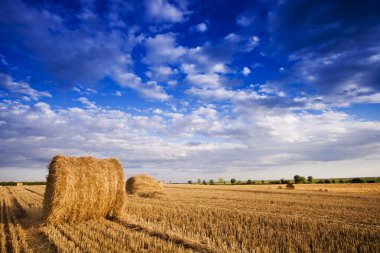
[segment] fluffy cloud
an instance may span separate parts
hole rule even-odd
[[[1,87],[14,94],[17,94],[24,95],[24,100],[31,100],[29,99],[38,100],[44,97],[52,97],[52,96],[49,92],[34,90],[36,89],[31,88],[29,84],[25,82],[18,82],[14,80],[13,79],[10,75],[7,75],[3,73],[0,73],[0,87]]]
[[[245,27],[251,25],[254,20],[254,17],[245,15],[244,14],[239,16],[238,17],[236,21],[237,24],[243,27]]]
[[[251,71],[248,67],[244,67],[242,71],[242,72],[244,76],[248,76],[251,72]]]
[[[78,101],[82,103],[82,104],[86,106],[86,108],[91,109],[93,109],[97,108],[97,107],[95,103],[88,100],[89,99],[85,97],[81,97],[77,99],[79,100]]]
[[[161,100],[165,100],[169,99],[169,96],[165,91],[162,86],[158,85],[155,81],[142,82],[141,78],[133,73],[128,72],[124,72],[120,70],[115,70],[114,74],[113,75],[117,82],[123,87],[127,87],[131,88],[135,90],[142,95],[148,98],[151,98]]]
[[[166,0],[147,0],[146,2],[145,0],[147,10],[147,14],[149,18],[155,21],[164,22],[170,22],[172,23],[179,22],[183,21],[184,15],[183,10]]]
[[[196,26],[196,30],[202,33],[206,31],[207,31],[208,28],[206,24],[205,23],[201,23],[197,25]]]
[[[212,105],[197,107],[186,114],[161,110],[156,110],[149,116],[134,115],[120,111],[88,106],[88,100],[82,99],[86,108],[52,109],[48,104],[40,102],[30,107],[19,102],[4,101],[0,105],[0,128],[2,132],[1,167],[8,167],[16,165],[20,167],[26,166],[33,167],[45,166],[51,156],[61,152],[67,155],[95,155],[100,157],[115,156],[122,160],[125,167],[137,172],[145,168],[162,175],[168,170],[179,180],[185,180],[188,172],[196,169],[200,173],[211,173],[222,174],[232,168],[236,172],[253,171],[265,168],[277,168],[293,164],[336,162],[347,159],[374,157],[379,154],[380,126],[379,122],[358,121],[344,113],[329,111],[316,115],[305,112],[297,113],[281,108],[270,109],[259,106],[254,109],[243,106],[233,107],[229,113]],[[375,172],[368,169],[367,174]]]
[[[171,33],[166,34],[159,34],[154,37],[148,38],[145,43],[146,44],[147,52],[145,60],[147,64],[159,64],[174,63],[178,62],[179,58],[186,53],[186,49],[183,47],[177,45],[175,35]]]

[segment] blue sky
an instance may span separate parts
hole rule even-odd
[[[199,178],[275,179],[290,178],[295,174],[318,177],[379,176],[380,151],[380,4],[376,1],[184,1],[153,0],[139,1],[32,1],[0,1],[0,180],[43,180],[47,173],[46,166],[54,154],[77,156],[117,157],[123,162],[127,177],[144,171],[162,180],[182,182]]]

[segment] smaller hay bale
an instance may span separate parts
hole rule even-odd
[[[19,187],[23,186],[23,183],[22,182],[19,182],[15,185]]]
[[[126,190],[128,194],[137,195],[140,197],[151,198],[158,197],[165,194],[164,191],[163,187],[163,183],[158,181],[152,177],[146,174],[140,174],[129,178],[128,179],[126,183]]]
[[[295,188],[294,184],[289,183],[289,184],[286,185],[286,189],[292,190],[296,189]]]

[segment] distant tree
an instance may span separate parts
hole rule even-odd
[[[201,184],[201,179],[198,179],[197,182],[199,184]]]
[[[359,178],[354,178],[349,181],[352,183],[365,183],[365,181],[363,179]]]
[[[345,180],[341,179],[340,178],[339,183],[344,183],[344,181]]]
[[[325,178],[324,183],[329,184],[331,183],[331,181],[327,179],[326,180]]]
[[[288,182],[283,178],[280,179],[281,184],[286,184]]]
[[[241,180],[238,180],[237,183],[239,185],[243,184],[242,183]]]
[[[210,185],[214,185],[214,180],[212,179],[210,179],[209,182]]]
[[[331,181],[332,183],[336,183],[336,180],[332,179]]]
[[[230,180],[231,184],[235,184],[236,183],[236,179],[233,178]]]
[[[248,179],[250,180],[247,180],[246,184],[249,185],[253,184],[252,183],[252,180]]]
[[[207,182],[204,180],[203,179],[203,184],[206,185],[207,185]]]
[[[192,181],[190,180],[189,179],[188,184],[192,184]]]
[[[307,179],[308,182],[311,183],[313,182],[313,177],[312,176],[308,176]]]
[[[218,182],[219,184],[223,184],[224,182],[223,178],[218,178]]]
[[[297,175],[294,176],[294,181],[296,184],[303,183],[305,182],[305,178],[301,176]]]
[[[261,180],[261,183],[264,184],[266,182],[263,180]]]

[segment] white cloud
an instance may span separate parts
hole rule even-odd
[[[171,33],[165,34],[159,34],[154,37],[150,37],[146,40],[145,44],[147,49],[147,54],[145,59],[146,63],[151,64],[159,64],[174,63],[178,62],[180,57],[186,53],[186,48],[179,46],[178,47],[176,42],[175,35]]]
[[[245,27],[251,25],[254,20],[254,17],[245,15],[242,15],[238,16],[238,17],[236,21],[237,24],[243,27]]]
[[[259,37],[255,36],[252,36],[248,41],[246,45],[246,49],[247,51],[251,51],[256,47],[259,45],[260,41]]]
[[[114,156],[120,158],[129,174],[138,173],[144,168],[164,179],[177,180],[186,180],[192,170],[197,169],[197,177],[208,174],[220,175],[229,171],[231,176],[257,175],[258,170],[284,176],[295,172],[290,167],[313,163],[315,175],[322,170],[326,163],[336,163],[360,158],[362,162],[361,172],[371,176],[377,171],[367,164],[376,156],[379,162],[380,142],[380,122],[357,121],[345,113],[330,111],[315,115],[306,112],[295,113],[285,109],[270,109],[256,105],[254,110],[238,104],[227,113],[216,106],[211,104],[194,108],[187,113],[172,112],[156,108],[153,114],[148,116],[134,115],[116,110],[105,109],[100,107],[82,108],[53,109],[46,103],[38,103],[33,106],[24,105],[20,102],[2,101],[0,105],[0,129],[4,134],[0,138],[2,145],[0,151],[0,167],[16,167],[21,168],[27,166],[31,168],[44,167],[52,156],[59,153],[70,155],[94,155],[100,157]],[[220,94],[237,100],[236,96],[249,96],[248,92],[236,92],[220,90]],[[343,175],[349,167],[335,168],[335,172],[326,172],[325,176],[336,175]],[[86,99],[81,99],[83,103],[91,102]],[[279,171],[287,166],[287,170]],[[252,92],[251,96],[258,95]]]
[[[197,31],[201,32],[202,33],[206,31],[207,31],[208,27],[207,27],[206,23],[201,23],[197,25],[196,26]]]
[[[211,74],[188,74],[186,78],[189,82],[196,86],[201,87],[217,88],[218,87],[222,84],[221,83],[220,75],[213,73],[209,73]]]
[[[232,33],[228,34],[225,38],[225,40],[232,42],[238,42],[242,40],[242,38],[238,35],[235,34],[235,33]]]
[[[242,71],[242,72],[244,76],[248,76],[251,72],[251,71],[248,67],[244,67]]]
[[[112,95],[120,97],[122,96],[122,92],[121,91],[117,91]]]
[[[25,82],[18,82],[14,80],[13,79],[10,75],[7,75],[3,73],[0,73],[0,87],[2,87],[6,89],[11,93],[24,95],[25,100],[31,100],[29,99],[38,100],[44,97],[52,97],[52,96],[49,92],[34,90],[36,89],[31,88],[29,84]]]
[[[96,109],[97,107],[95,103],[96,102],[89,101],[88,98],[84,97],[79,97],[81,98],[76,99],[84,105],[87,107],[85,108],[92,109]]]
[[[166,92],[163,87],[159,85],[154,81],[142,82],[141,78],[133,73],[128,72],[124,72],[120,70],[115,70],[113,76],[120,85],[120,86],[125,87],[131,88],[137,91],[138,93],[147,98],[151,98],[161,100],[168,100],[169,96]]]
[[[147,10],[148,18],[153,19],[151,20],[156,21],[169,22],[174,23],[183,21],[184,15],[183,11],[178,7],[166,0],[147,0],[146,2],[145,0]]]
[[[75,86],[71,89],[75,92],[82,95],[93,95],[98,93],[95,89],[87,87],[79,86]]]

